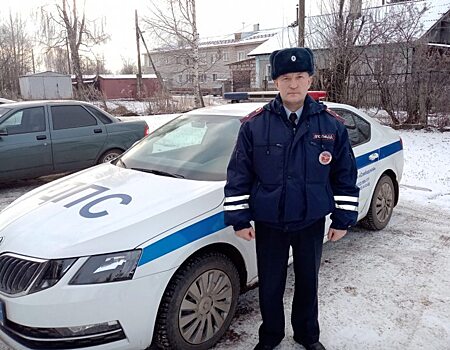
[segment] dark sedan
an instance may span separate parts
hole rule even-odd
[[[148,128],[146,122],[142,121],[122,122],[98,108],[88,103],[76,101],[35,101],[4,104],[0,108],[0,182],[5,182],[20,179],[34,178],[45,175],[79,170],[100,163],[107,162],[115,158],[148,133]]]

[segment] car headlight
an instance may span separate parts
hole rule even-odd
[[[47,262],[44,268],[28,293],[33,293],[49,288],[53,286],[60,280],[73,264],[77,259],[73,258],[71,259],[51,260]]]
[[[90,257],[81,267],[72,279],[69,284],[76,285],[91,284],[104,283],[128,280],[132,279],[138,263],[141,254],[141,250],[134,250]]]

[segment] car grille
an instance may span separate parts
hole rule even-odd
[[[0,292],[7,294],[12,295],[24,292],[27,290],[39,271],[43,263],[35,260],[29,260],[8,254],[0,256]]]

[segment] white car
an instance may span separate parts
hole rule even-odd
[[[243,117],[263,104],[245,103],[199,109],[182,115],[155,131],[117,159],[51,182],[24,195],[0,213],[0,338],[16,349],[144,349],[153,344],[165,349],[208,349],[216,343],[229,326],[235,310],[239,293],[257,281],[257,273],[254,243],[236,238],[231,227],[224,226],[223,209],[226,168]],[[395,133],[351,106],[325,103],[345,119],[359,168],[358,183],[360,189],[359,217],[370,229],[381,229],[388,223],[399,194],[399,184],[403,166],[402,142]]]

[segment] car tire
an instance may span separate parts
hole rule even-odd
[[[381,230],[387,225],[390,220],[395,203],[396,197],[393,181],[388,175],[382,175],[375,188],[367,216],[360,223],[366,228],[372,230]]]
[[[123,151],[119,149],[112,149],[107,151],[99,158],[98,163],[99,164],[103,163],[107,163],[111,161],[116,158],[123,153]]]
[[[234,264],[226,255],[216,252],[210,252],[190,259],[177,271],[167,287],[159,308],[154,335],[155,345],[162,349],[205,350],[211,348],[223,335],[228,328],[235,312],[240,289],[239,274]]]

